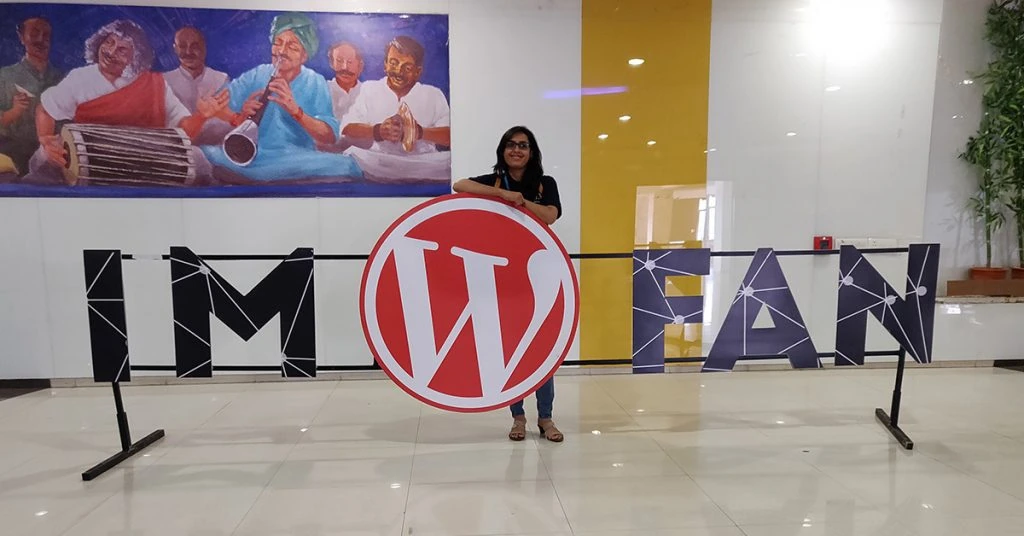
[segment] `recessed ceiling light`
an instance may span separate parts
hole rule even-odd
[[[794,137],[798,134],[795,132],[787,132],[786,135],[788,137]]]
[[[654,140],[649,140],[647,143],[648,146],[652,146],[656,144],[657,142]]]
[[[609,137],[608,134],[605,134],[603,133],[598,135],[598,139],[603,140],[607,139]]]
[[[974,84],[974,80],[970,79],[966,79],[962,81],[963,86],[964,85],[970,85]]]
[[[406,14],[403,14],[398,16],[402,19],[406,19],[410,18],[410,15]]]
[[[619,117],[619,119],[620,121],[625,122],[629,121],[631,118],[631,116],[629,115],[623,115]]]
[[[47,515],[48,513],[48,511],[44,510],[43,511],[39,511],[35,513],[35,516],[38,517],[42,517]]]
[[[631,66],[639,66],[645,63],[645,60],[641,58],[633,58],[628,60],[628,64]]]
[[[839,86],[835,85],[833,86],[829,86],[825,88],[826,93],[827,92],[835,92],[840,90],[842,88]]]

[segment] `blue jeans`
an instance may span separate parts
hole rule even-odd
[[[538,419],[550,419],[552,415],[554,395],[554,377],[552,377],[539,388],[535,393],[537,401]],[[510,406],[513,417],[525,416],[524,404],[523,399]]]

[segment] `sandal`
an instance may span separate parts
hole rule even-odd
[[[539,421],[538,425],[541,437],[553,442],[562,442],[564,438],[563,434],[558,430],[550,419]]]
[[[514,419],[514,422],[508,437],[513,441],[524,441],[526,434],[526,419]]]

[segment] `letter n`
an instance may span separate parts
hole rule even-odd
[[[122,272],[121,250],[84,250],[83,255],[94,382],[113,382],[130,381],[130,366],[127,339],[127,333]]]
[[[203,260],[186,247],[171,247],[171,267],[176,366],[177,377],[210,377],[212,373],[210,333],[210,313],[214,315],[244,340],[250,340],[271,318],[280,313],[281,366],[283,377],[315,377],[316,371],[313,264],[313,249],[297,248],[247,294],[241,294]]]
[[[840,265],[836,341],[836,366],[864,365],[868,313],[875,317],[892,337],[919,363],[926,364],[932,362],[932,347],[934,323],[935,296],[938,274],[939,244],[914,244],[909,247],[906,294],[901,296],[854,246],[843,246],[840,251]]]
[[[774,251],[768,247],[757,251],[727,314],[703,367],[702,371],[731,371],[738,359],[745,357],[769,358],[774,357],[787,357],[794,368],[821,368],[821,362]],[[754,324],[762,308],[767,308],[775,327],[755,328]]]
[[[635,250],[633,256],[633,351],[632,360],[634,373],[664,373],[665,361],[665,325],[703,323],[703,296],[667,296],[665,292],[666,277],[702,276],[710,274],[710,249],[675,249],[671,250]]]

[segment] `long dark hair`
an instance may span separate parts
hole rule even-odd
[[[496,162],[493,169],[498,175],[508,174],[509,168],[504,156],[506,143],[517,133],[521,133],[527,136],[530,146],[530,156],[525,167],[522,179],[523,191],[527,192],[536,193],[539,189],[541,178],[544,174],[542,163],[542,153],[535,137],[531,130],[524,126],[514,126],[506,131],[500,140],[496,150]]]

